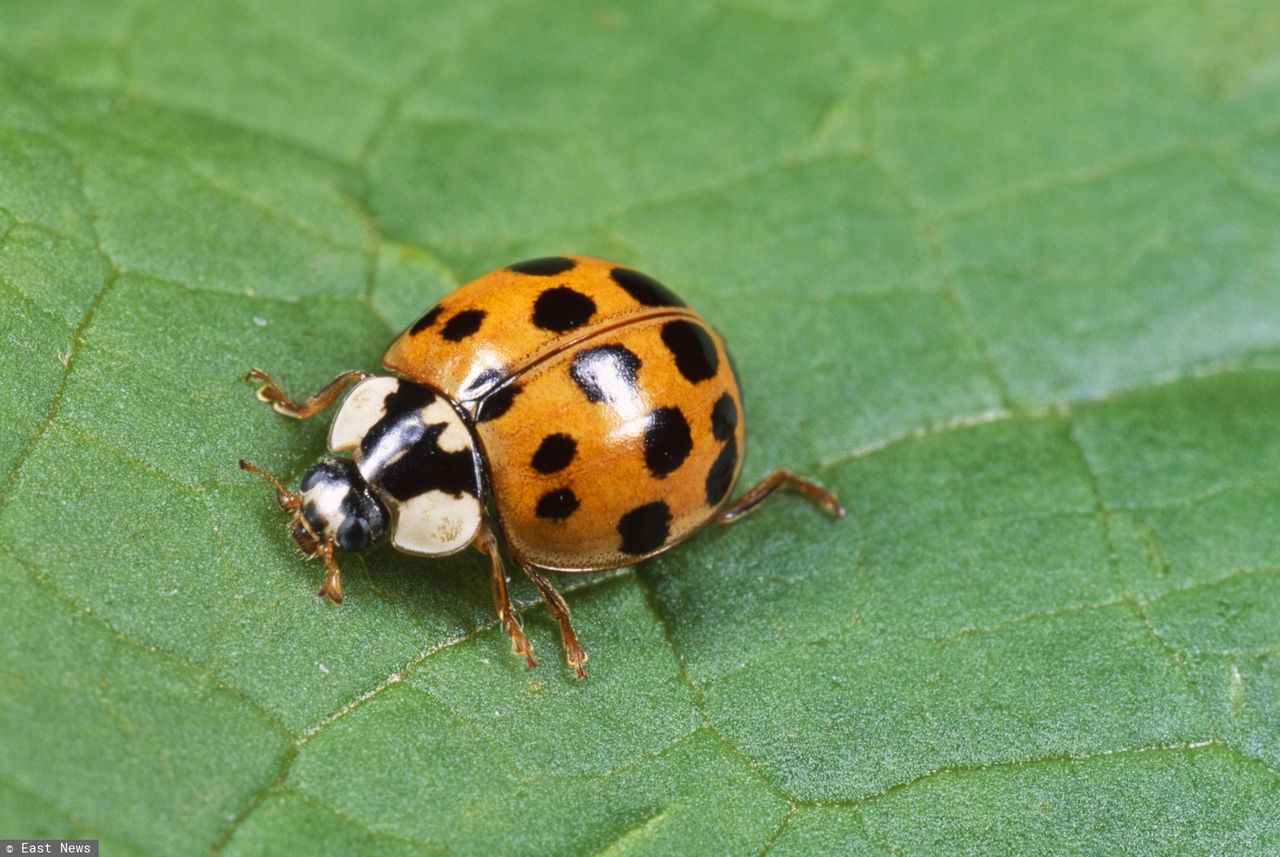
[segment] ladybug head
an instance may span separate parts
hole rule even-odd
[[[290,533],[307,558],[322,558],[326,567],[326,579],[319,593],[335,603],[342,603],[343,597],[340,570],[334,555],[335,547],[350,551],[363,551],[386,534],[389,515],[385,506],[372,492],[356,465],[348,459],[330,458],[321,461],[304,474],[299,494],[290,492],[281,482],[258,466],[242,459],[239,463],[241,469],[259,474],[275,487],[277,503],[282,510],[292,513]]]
[[[386,534],[389,516],[386,507],[372,492],[352,460],[327,457],[304,473],[300,488],[300,502],[292,531],[292,536],[306,555],[314,556],[326,541],[348,551],[364,551]]]

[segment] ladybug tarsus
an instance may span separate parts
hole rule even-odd
[[[553,617],[559,624],[567,662],[574,670],[576,679],[585,679],[587,674],[584,667],[588,657],[580,644],[570,621],[569,609],[563,598],[546,577],[537,568],[527,565],[522,565],[522,569],[538,590]]]

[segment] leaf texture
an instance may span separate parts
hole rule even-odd
[[[0,12],[0,367],[0,681],[0,833],[101,838],[104,854],[1057,854],[1280,854],[1280,122],[1280,13],[1260,0],[979,3],[738,0],[602,4],[511,0],[465,3],[14,0]],[[257,402],[239,376],[260,365],[302,394],[347,368],[372,368],[390,337],[462,281],[519,258],[569,252],[619,258],[667,282],[725,333],[743,377],[750,442],[744,482],[785,465],[837,489],[852,515],[838,526],[792,497],[633,570],[561,580],[591,659],[591,679],[576,684],[561,661],[555,627],[527,584],[513,589],[543,666],[527,672],[494,619],[483,560],[466,554],[432,563],[381,549],[345,560],[348,602],[337,610],[313,597],[319,574],[292,550],[267,490],[234,468],[242,455],[295,480],[323,449],[325,425],[284,421]]]

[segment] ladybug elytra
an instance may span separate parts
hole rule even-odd
[[[389,534],[393,547],[418,556],[445,556],[472,546],[490,558],[495,609],[516,653],[537,664],[510,601],[503,561],[486,510],[490,502],[509,553],[539,591],[560,626],[568,663],[583,678],[587,658],[570,623],[568,608],[544,572],[590,572],[630,565],[671,548],[710,522],[731,523],[783,486],[797,490],[838,517],[846,514],[833,493],[784,470],[775,471],[733,503],[729,500],[741,468],[746,435],[739,386],[723,340],[700,315],[659,282],[626,266],[577,255],[530,260],[487,274],[445,297],[391,344],[381,362],[395,377],[345,371],[304,403],[292,402],[270,376],[255,368],[248,377],[261,383],[257,396],[285,415],[305,420],[327,409],[352,385],[329,429],[328,446],[334,453],[306,471],[296,494],[248,461],[239,465],[272,481],[281,508],[292,513],[291,534],[307,558],[321,557],[327,570],[321,594],[340,604],[343,590],[335,550],[362,551]]]

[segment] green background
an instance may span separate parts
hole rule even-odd
[[[1280,854],[1280,6],[1266,0],[1042,2],[673,2],[262,3],[10,1],[0,10],[0,512],[0,834],[101,837],[105,854],[633,854]],[[543,666],[528,673],[494,623],[484,561],[470,555],[432,563],[381,549],[345,559],[349,600],[340,610],[317,600],[318,569],[299,560],[264,484],[234,469],[241,455],[294,479],[322,451],[325,425],[283,420],[255,401],[242,372],[260,365],[301,395],[348,367],[373,368],[388,338],[456,284],[515,259],[565,251],[619,258],[667,282],[723,330],[742,370],[750,438],[746,480],[786,465],[838,489],[852,515],[837,525],[795,497],[775,500],[741,525],[708,533],[638,570],[561,580],[592,661],[589,681],[573,683],[548,616],[524,583],[514,590]]]

